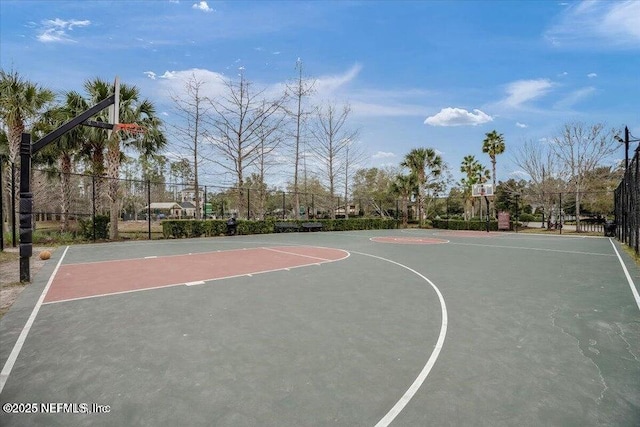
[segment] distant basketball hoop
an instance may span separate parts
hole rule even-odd
[[[472,189],[472,197],[481,197],[488,196],[486,197],[494,196],[494,192],[493,185],[484,183],[482,184],[473,184]]]

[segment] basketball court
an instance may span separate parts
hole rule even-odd
[[[2,425],[171,425],[264,426],[573,425],[637,425],[640,419],[640,299],[636,291],[640,270],[611,239],[434,230],[372,230],[323,233],[298,233],[85,245],[60,247],[0,323],[0,345]]]

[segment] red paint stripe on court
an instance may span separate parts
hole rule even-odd
[[[456,230],[458,231],[451,231],[437,232],[437,235],[441,236],[450,237],[489,237],[504,236],[504,233],[498,232],[474,231]]]
[[[52,283],[44,302],[48,303],[163,287],[193,282],[213,280],[328,262],[344,259],[349,255],[346,251],[326,248],[285,246],[285,247],[253,248],[239,251],[235,250],[143,259],[109,261],[93,263],[62,265]]]

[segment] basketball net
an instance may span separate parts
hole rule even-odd
[[[135,123],[119,123],[114,125],[114,131],[118,132],[119,131],[128,132],[126,133],[135,134],[142,134],[146,132],[145,128]]]

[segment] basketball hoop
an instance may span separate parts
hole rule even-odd
[[[494,196],[494,192],[493,185],[491,184],[484,183],[482,184],[473,184],[472,189],[472,197],[483,197],[487,196],[489,197]]]
[[[114,131],[123,131],[132,134],[141,134],[146,132],[145,128],[135,123],[118,123],[114,125]]]

